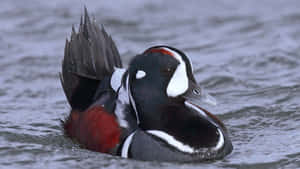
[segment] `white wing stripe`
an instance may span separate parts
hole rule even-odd
[[[184,144],[181,142],[177,140],[172,136],[162,131],[156,130],[147,130],[147,133],[151,134],[158,137],[163,140],[167,142],[170,145],[183,152],[192,153],[198,152],[195,149],[189,146]]]

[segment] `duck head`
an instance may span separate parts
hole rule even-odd
[[[197,83],[194,77],[191,63],[189,59],[184,53],[177,49],[167,46],[155,46],[148,49],[143,53],[135,57],[131,62],[128,71],[128,76],[127,78],[130,101],[135,111],[138,125],[140,129],[164,141],[172,147],[181,152],[186,153],[199,155],[204,153],[206,159],[212,159],[221,158],[230,153],[233,148],[226,129],[224,125],[219,119],[202,107],[206,104],[216,104],[215,100],[202,89]]]

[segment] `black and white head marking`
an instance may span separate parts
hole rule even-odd
[[[112,89],[116,92],[118,92],[118,98],[116,107],[115,112],[116,116],[118,117],[118,121],[121,127],[125,127],[126,128],[128,127],[128,123],[125,119],[125,107],[130,103],[131,103],[136,114],[137,122],[139,125],[139,120],[138,113],[136,107],[135,102],[132,96],[130,89],[129,78],[129,74],[126,74],[126,69],[115,68],[115,70],[112,75],[110,83]],[[145,77],[146,76],[146,72],[142,70],[138,70],[136,74],[136,79],[141,79]],[[122,80],[124,75],[127,75],[126,80],[126,89],[122,84]]]
[[[145,77],[146,76],[146,72],[142,70],[138,70],[136,74],[136,79],[141,79]]]
[[[176,97],[184,93],[188,90],[189,85],[189,81],[187,71],[186,64],[181,55],[177,52],[168,48],[164,47],[163,48],[163,49],[171,53],[174,58],[179,62],[179,64],[176,69],[171,78],[167,87],[166,92],[169,97]]]
[[[136,115],[137,120],[137,124],[141,123],[140,122],[139,118],[138,113],[135,102],[132,96],[130,88],[129,79],[130,75],[128,73],[126,80],[126,82],[127,90],[130,102],[132,105]]]
[[[128,74],[123,81],[126,85],[129,101],[135,112],[139,129],[144,131],[156,141],[160,141],[177,151],[193,156],[198,155],[209,158],[218,155],[223,156],[222,153],[230,153],[232,149],[232,145],[228,137],[227,131],[223,124],[214,116],[209,112],[201,107],[207,98],[201,88],[197,83],[193,74],[191,62],[187,56],[178,49],[167,46],[155,46],[148,49],[142,54],[136,56],[131,62],[128,70]],[[126,145],[123,149],[122,157],[128,157],[128,148],[132,141],[132,137],[126,138]]]

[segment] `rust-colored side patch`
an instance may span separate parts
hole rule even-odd
[[[66,134],[78,140],[80,144],[91,150],[100,152],[107,153],[118,145],[119,143],[121,131],[115,117],[105,111],[103,107],[99,106],[94,106],[96,107],[89,108],[87,111],[81,112],[72,111],[69,117],[65,123],[64,127]]]

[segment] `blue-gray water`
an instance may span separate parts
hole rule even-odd
[[[97,0],[54,0],[50,1],[32,0],[1,0],[0,17],[0,169],[21,168],[170,168],[253,168],[257,169],[272,168],[300,168],[300,2],[296,0],[250,0],[240,1],[236,0],[178,1],[170,0],[166,1],[152,0],[145,1],[135,0],[130,1],[116,0],[110,2]],[[222,119],[230,131],[234,147],[234,152],[223,160],[204,163],[189,164],[146,162],[124,159],[89,151],[81,148],[63,135],[60,120],[66,117],[70,108],[67,103],[58,78],[65,40],[70,34],[72,24],[78,25],[84,3],[100,24],[104,24],[116,42],[125,63],[134,55],[155,44],[168,44],[183,50],[191,57],[197,79],[218,101],[218,106],[209,109]]]

